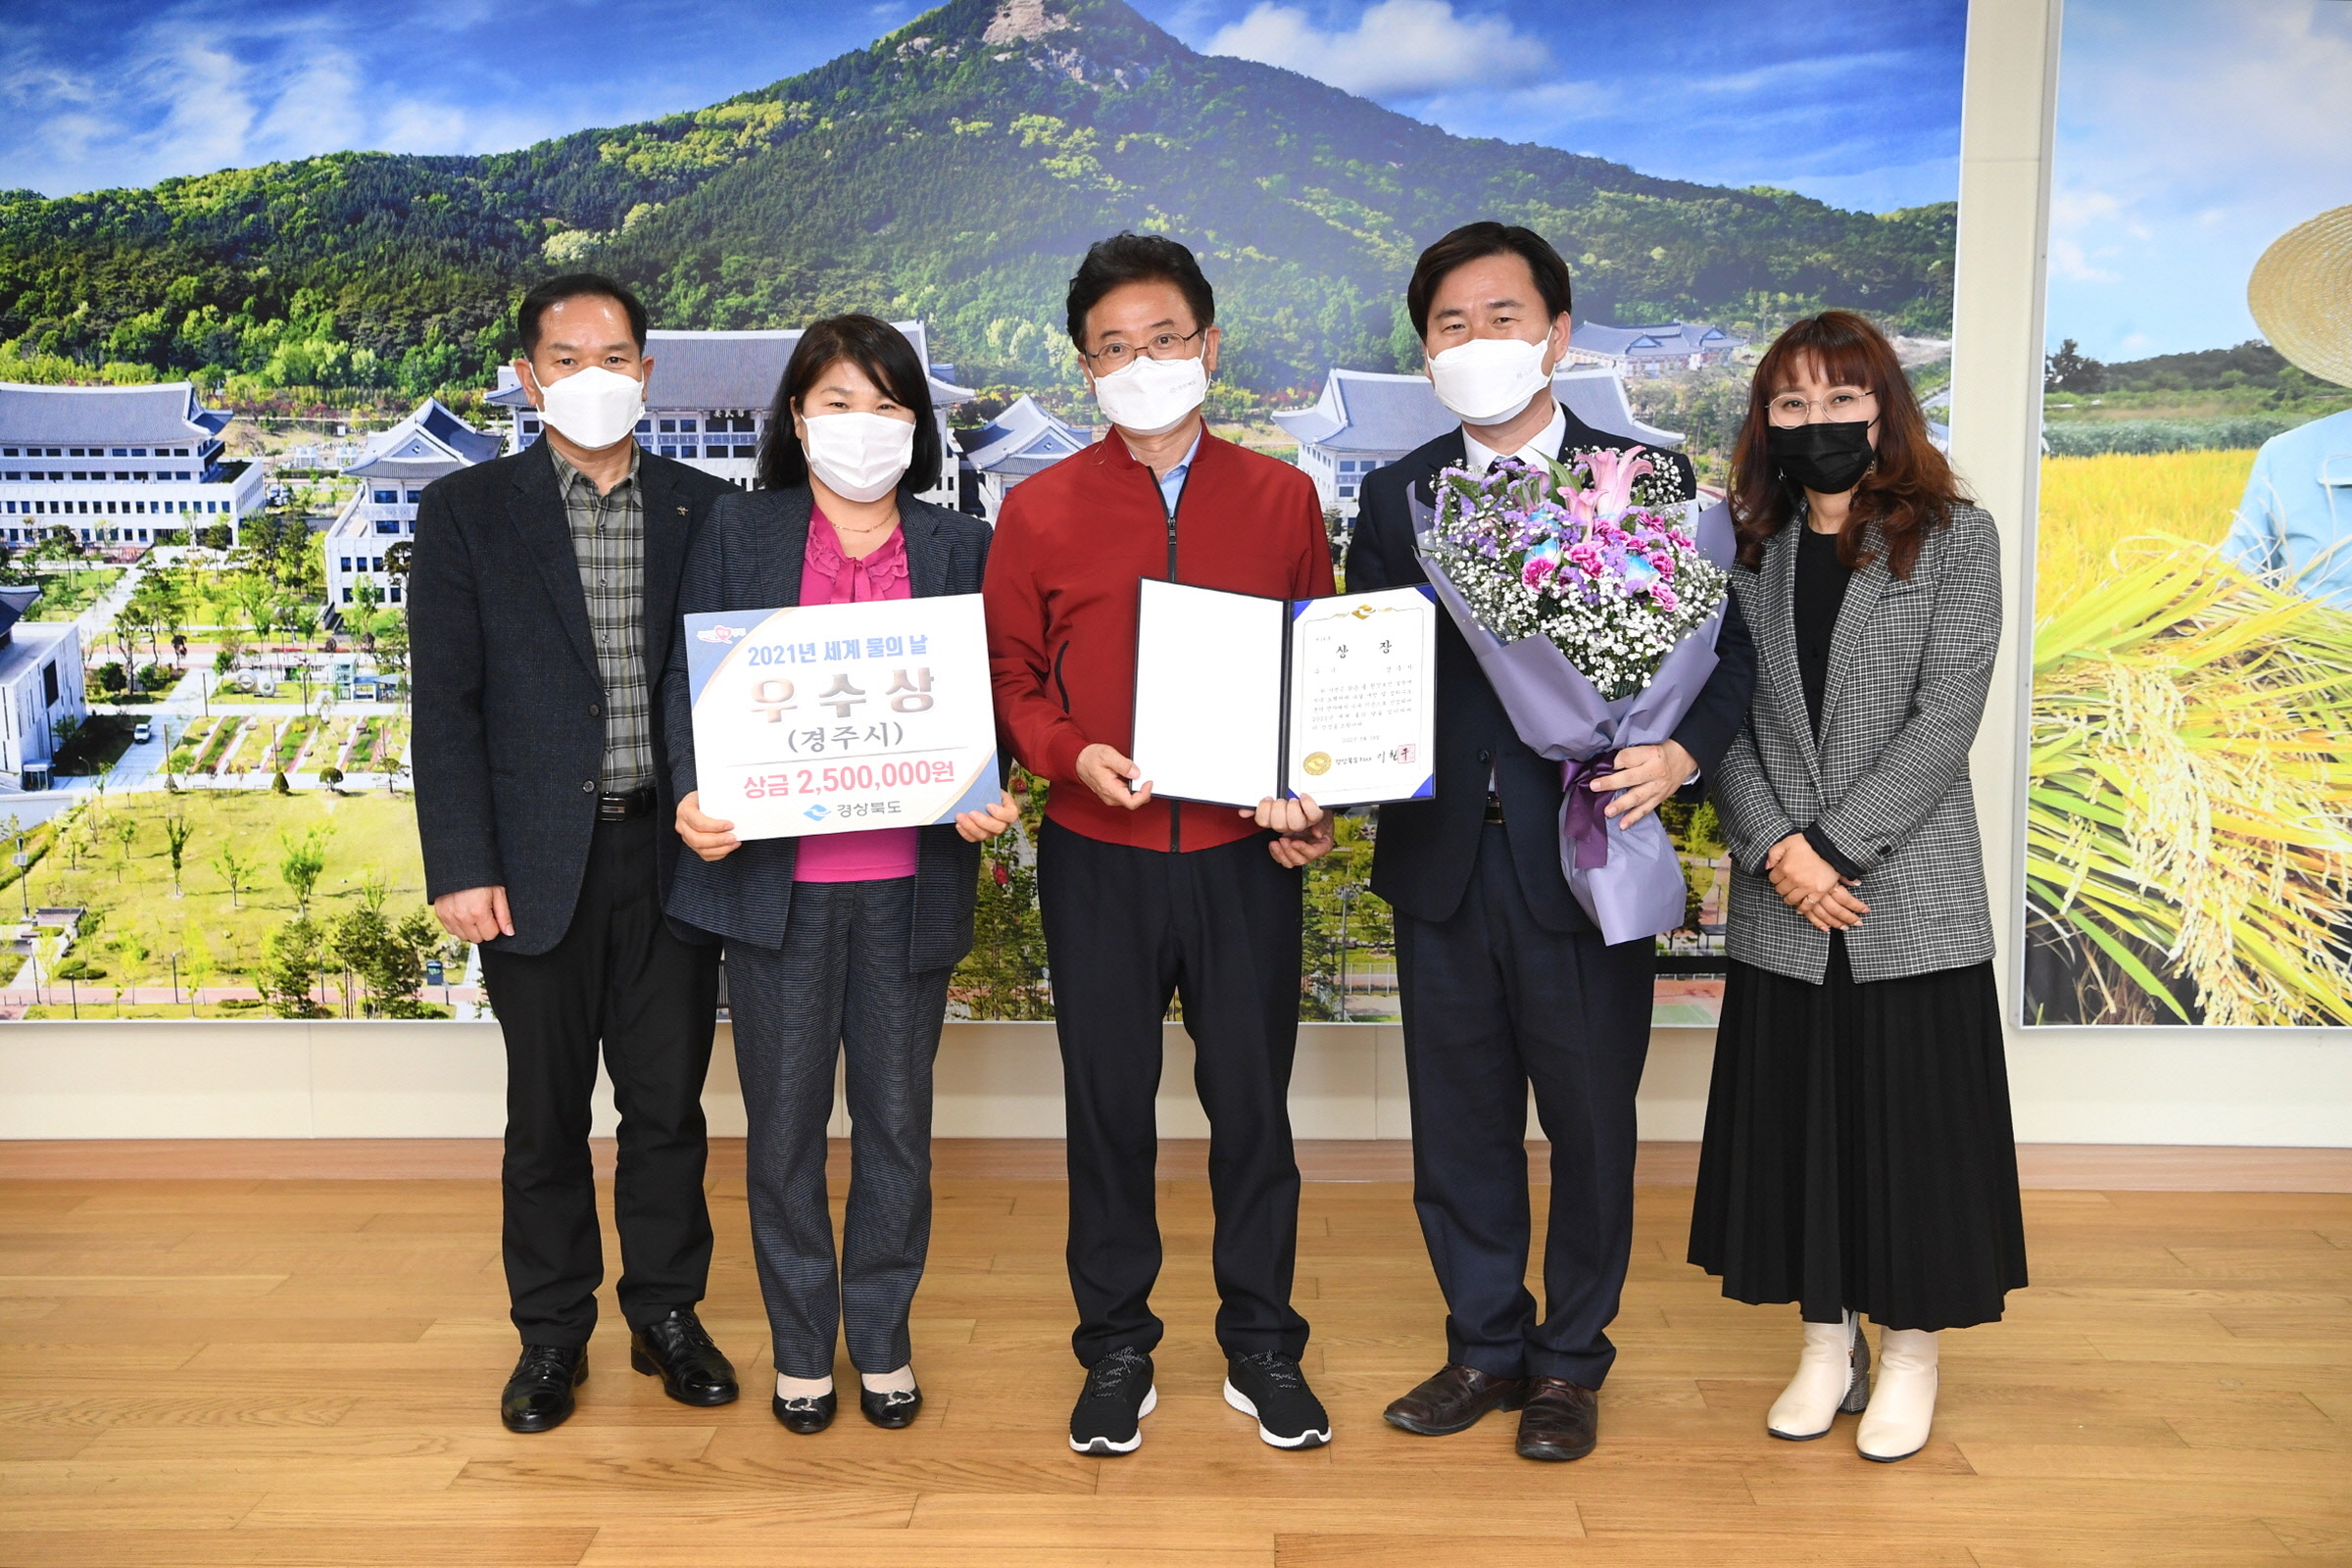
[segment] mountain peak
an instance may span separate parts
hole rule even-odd
[[[903,65],[975,58],[1025,62],[1030,68],[1094,87],[1131,86],[1164,63],[1192,52],[1122,0],[950,0],[876,43],[874,54]]]
[[[1046,0],[1004,0],[997,8],[982,34],[982,43],[1002,45],[1042,40],[1048,33],[1074,28],[1076,24],[1061,8],[1050,6]]]

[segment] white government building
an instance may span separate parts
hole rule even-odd
[[[641,447],[679,460],[748,490],[754,482],[758,450],[766,430],[768,409],[803,331],[798,330],[649,330],[646,351],[654,363],[648,382],[646,414],[636,428]],[[920,499],[953,509],[957,503],[956,445],[949,430],[949,408],[975,395],[952,382],[953,367],[931,364],[923,322],[912,320],[892,323],[908,338],[927,373],[943,454],[941,482]],[[519,452],[540,438],[542,423],[510,365],[499,367],[497,388],[486,401],[510,411],[514,419],[507,450]]]
[[[225,525],[233,541],[242,519],[267,504],[267,482],[262,464],[223,460],[220,434],[234,415],[202,407],[192,382],[128,386],[45,386],[0,383],[0,540],[19,545],[65,525],[83,543],[99,546],[183,541],[192,530]]]
[[[0,780],[25,791],[48,788],[59,723],[87,715],[78,631],[74,621],[32,622],[23,619],[41,591],[37,586],[0,586]]]
[[[1348,518],[1356,515],[1358,492],[1364,476],[1395,462],[1461,421],[1439,402],[1428,376],[1333,368],[1318,403],[1306,410],[1273,413],[1274,421],[1299,441],[1298,466],[1311,477],[1325,508]],[[1556,370],[1551,388],[1558,401],[1587,425],[1663,448],[1680,448],[1684,435],[1642,423],[1631,411],[1617,370],[1580,367]]]
[[[323,547],[328,607],[352,606],[360,579],[372,578],[388,607],[403,603],[402,579],[386,574],[384,555],[389,545],[414,538],[416,509],[424,487],[434,479],[499,455],[504,442],[498,434],[476,430],[433,398],[428,398],[397,425],[370,438],[364,454],[341,471],[359,482],[357,489],[324,532]]]

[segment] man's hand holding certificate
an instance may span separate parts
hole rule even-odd
[[[951,822],[962,813],[986,809],[1000,802],[995,730],[980,596],[964,595],[688,615],[686,622],[701,815],[732,824],[734,838],[745,840]]]

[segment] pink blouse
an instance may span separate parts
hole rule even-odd
[[[862,558],[850,558],[841,550],[837,534],[821,510],[812,510],[803,571],[800,604],[810,606],[911,598],[907,560],[902,531],[895,528],[881,546]],[[887,879],[913,875],[917,867],[917,828],[891,827],[804,837],[799,844],[795,876],[796,881],[836,882]]]

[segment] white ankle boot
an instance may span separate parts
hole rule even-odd
[[[1804,1323],[1804,1346],[1794,1377],[1769,1410],[1767,1425],[1770,1435],[1788,1441],[1812,1441],[1827,1435],[1838,1413],[1861,1411],[1869,1395],[1869,1349],[1856,1314],[1848,1312],[1838,1324]]]
[[[1879,1378],[1857,1432],[1857,1447],[1863,1458],[1890,1463],[1913,1455],[1928,1443],[1937,1392],[1938,1336],[1936,1332],[1881,1329]]]

